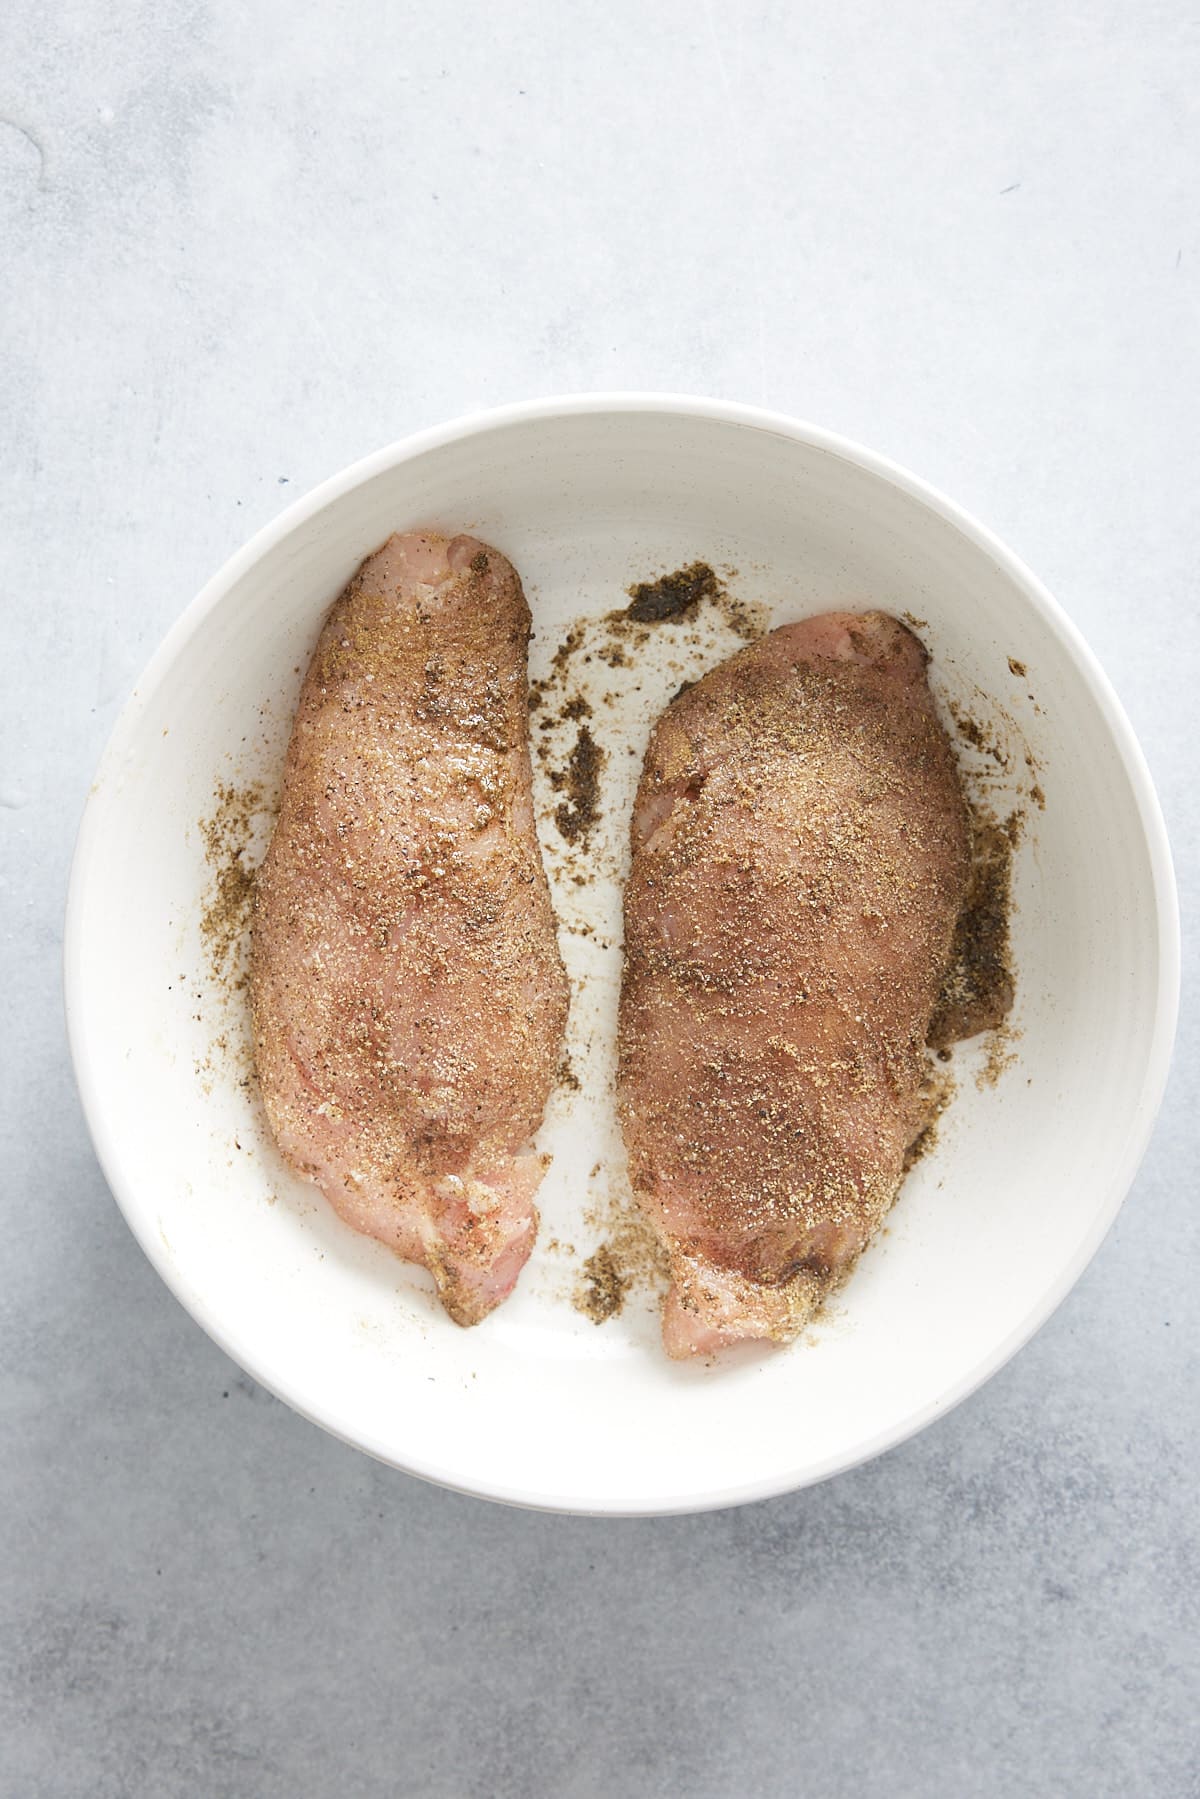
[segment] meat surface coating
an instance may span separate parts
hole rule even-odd
[[[460,1324],[477,1323],[509,1294],[532,1247],[538,1221],[533,1199],[545,1168],[532,1143],[558,1068],[569,996],[533,819],[528,731],[527,649],[531,618],[517,573],[502,555],[470,536],[396,535],[364,563],[325,621],[304,681],[287,756],[279,817],[257,882],[252,942],[251,989],[256,1067],[268,1118],[285,1160],[318,1186],[345,1222],[433,1272],[447,1313]]]
[[[925,1045],[969,879],[969,825],[952,750],[935,713],[921,642],[894,618],[878,613],[829,613],[777,629],[675,698],[652,732],[634,810],[632,866],[625,897],[625,961],[620,1018],[618,1097],[634,1195],[658,1231],[670,1258],[672,1281],[663,1312],[664,1347],[675,1358],[708,1352],[747,1337],[788,1342],[847,1271],[889,1209],[902,1178],[906,1150],[929,1119]]]

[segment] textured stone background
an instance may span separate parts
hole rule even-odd
[[[156,1281],[110,1201],[88,1144],[66,1059],[59,1001],[60,916],[74,828],[101,743],[146,657],[202,580],[289,498],[370,448],[462,410],[542,391],[670,386],[769,403],[864,439],[922,472],[992,524],[1048,580],[1106,662],[1148,751],[1172,830],[1186,906],[1200,878],[1195,807],[1200,348],[1200,34],[1194,6],[907,0],[605,0],[287,5],[274,0],[11,0],[0,12],[0,582],[5,608],[0,784],[4,892],[0,1520],[0,1792],[7,1795],[409,1795],[573,1799],[1196,1794],[1197,1033],[1186,1015],[1167,1109],[1135,1190],[1101,1255],[1050,1325],[987,1389],[916,1441],[822,1488],[732,1514],[621,1524],[517,1514],[428,1490],[330,1441],[242,1378]]]

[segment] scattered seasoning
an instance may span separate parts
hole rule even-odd
[[[1006,751],[998,742],[990,741],[984,729],[976,719],[962,710],[954,702],[950,702],[948,708],[960,738],[982,754],[987,756],[1001,768],[1008,769],[1009,757]]]
[[[639,1288],[661,1293],[670,1279],[667,1255],[649,1220],[631,1203],[607,1196],[585,1211],[584,1222],[602,1237],[599,1246],[586,1260],[573,1295],[574,1307],[598,1325],[620,1312],[629,1294]],[[600,1173],[599,1163],[593,1168],[591,1179]]]
[[[587,840],[599,816],[600,772],[606,759],[605,753],[596,742],[587,724],[581,724],[565,772],[552,774],[551,781],[556,790],[565,791],[567,797],[555,808],[554,819],[560,834],[569,843]]]
[[[697,562],[650,582],[636,583],[627,590],[632,602],[625,612],[626,617],[637,623],[654,623],[681,618],[695,612],[702,601],[718,599],[722,592],[722,586],[712,568],[705,562]]]
[[[1014,657],[1010,656],[1007,659],[1009,670],[1015,677],[1023,679],[1027,677],[1027,669],[1025,665]]]
[[[1018,1054],[1015,1044],[1020,1033],[1007,1024],[1002,1024],[991,1032],[987,1045],[986,1059],[976,1078],[976,1085],[980,1090],[996,1084],[1003,1073],[1016,1062]]]
[[[201,910],[200,933],[211,984],[208,1016],[219,1024],[204,1054],[195,1058],[194,1069],[202,1091],[211,1093],[217,1080],[232,1077],[248,1092],[251,1057],[244,992],[248,982],[249,932],[253,909],[256,874],[256,824],[270,811],[262,784],[221,782],[215,787],[212,813],[197,821],[212,879]]]
[[[263,809],[263,789],[259,782],[240,787],[220,782],[215,791],[215,808],[211,815],[198,821],[207,860],[213,875],[212,891],[202,910],[200,929],[214,979],[220,982],[230,980],[234,991],[242,989],[247,977],[240,953],[252,915],[256,871],[247,861],[254,830],[254,819]]]
[[[584,626],[576,625],[570,629],[552,657],[552,668],[560,671],[565,668],[584,641]]]
[[[584,1263],[581,1281],[577,1289],[575,1301],[576,1309],[581,1311],[595,1323],[600,1324],[619,1314],[623,1307],[630,1283],[615,1262],[609,1244],[602,1244]]]
[[[573,623],[553,652],[546,674],[530,683],[530,711],[536,713],[533,749],[555,794],[562,795],[549,815],[565,846],[587,850],[603,815],[602,773],[608,753],[589,724],[599,706],[611,709],[618,702],[605,671],[635,669],[639,655],[665,627],[680,674],[699,673],[731,652],[725,633],[750,643],[763,634],[767,621],[767,608],[738,599],[707,562],[696,561],[674,571],[629,586],[630,605]],[[566,875],[574,886],[588,886],[599,871],[591,858]],[[683,680],[678,692],[684,692],[691,681]]]
[[[1014,811],[1002,824],[977,804],[971,815],[971,870],[966,900],[956,926],[951,958],[927,1040],[934,1049],[1000,1026],[1011,1009],[1015,988],[1010,958],[1011,855],[1021,836],[1022,814]]]

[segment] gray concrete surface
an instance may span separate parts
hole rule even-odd
[[[329,1440],[250,1384],[184,1315],[136,1250],[97,1171],[74,1093],[59,1013],[61,911],[73,833],[97,754],[122,700],[167,625],[224,557],[299,491],[370,448],[457,411],[539,392],[620,385],[673,387],[774,404],[866,440],[921,471],[991,523],[1056,589],[1113,674],[1160,782],[1187,906],[1200,880],[1195,793],[1200,350],[1200,32],[1188,4],[1116,5],[647,0],[290,6],[271,0],[12,0],[0,13],[0,514],[3,968],[0,1554],[0,1791],[6,1796],[387,1795],[589,1799],[1197,1794],[1197,1020],[1188,1010],[1161,1128],[1119,1223],[1084,1280],[1036,1342],[982,1392],[924,1436],[828,1486],[737,1513],[622,1525],[517,1514],[423,1488]]]

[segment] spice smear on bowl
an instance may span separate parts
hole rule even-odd
[[[1002,825],[977,804],[970,809],[971,861],[967,895],[956,925],[950,961],[929,1030],[928,1043],[935,1050],[1001,1025],[1011,1010],[1016,986],[1011,964],[1010,930],[1012,855],[1020,836],[1023,815],[1014,811]]]
[[[609,1244],[602,1244],[585,1262],[575,1302],[577,1308],[597,1324],[602,1323],[622,1310],[630,1282],[615,1263]]]
[[[636,583],[628,589],[631,603],[621,616],[637,623],[649,624],[681,618],[694,611],[702,601],[715,601],[721,597],[722,586],[710,565],[703,562],[697,562],[652,581]]]
[[[564,791],[565,797],[555,809],[555,821],[563,838],[568,842],[586,841],[597,819],[599,810],[600,774],[607,754],[598,746],[587,723],[580,723],[565,771],[552,771],[551,782],[557,791]]]
[[[199,936],[208,977],[192,976],[200,990],[193,993],[193,1003],[206,1007],[195,1019],[205,1018],[214,1029],[205,1054],[195,1057],[194,1068],[203,1092],[210,1093],[217,1078],[231,1078],[248,1091],[252,1061],[245,993],[248,983],[249,939],[257,871],[273,809],[264,782],[223,780],[215,784],[212,810],[196,821],[211,878],[200,911]],[[185,992],[192,985],[182,973],[178,984]]]
[[[652,1226],[630,1201],[611,1195],[595,1203],[584,1213],[584,1225],[601,1235],[601,1242],[585,1261],[573,1294],[574,1308],[598,1325],[619,1314],[631,1293],[640,1290],[659,1292],[665,1290],[669,1275],[668,1259]]]
[[[245,987],[247,972],[243,952],[252,915],[256,870],[249,860],[256,819],[264,810],[264,789],[257,781],[242,786],[221,782],[216,785],[214,810],[198,822],[213,880],[212,891],[201,912],[200,931],[215,981],[229,980],[235,992]]]
[[[630,584],[628,605],[572,623],[553,653],[545,676],[531,682],[530,707],[535,717],[534,749],[557,800],[550,817],[566,845],[588,851],[602,815],[602,775],[609,757],[617,747],[603,743],[600,713],[616,704],[610,671],[636,671],[642,653],[653,645],[656,658],[665,654],[696,678],[728,649],[730,637],[751,643],[765,628],[765,608],[741,601],[707,561],[697,560],[664,574]],[[586,864],[575,869],[580,885],[592,878]]]

